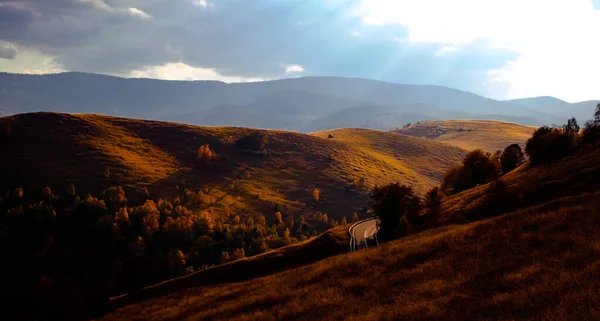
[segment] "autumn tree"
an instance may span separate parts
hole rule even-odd
[[[427,192],[425,196],[425,206],[427,213],[427,220],[430,222],[436,222],[439,217],[441,216],[442,210],[441,198],[442,194],[440,188],[436,186]]]
[[[348,224],[346,216],[343,216],[341,221],[340,225],[344,225]]]
[[[564,127],[565,134],[569,137],[575,142],[580,130],[580,128],[575,118],[570,118],[567,122],[567,123]]]
[[[236,260],[241,259],[245,257],[245,252],[243,248],[237,248],[239,249],[235,249],[230,259],[233,261],[234,260]]]
[[[594,146],[600,143],[600,102],[596,107],[595,113],[594,115],[594,119],[586,122],[584,127],[581,133],[580,144],[583,146]]]
[[[536,130],[526,144],[525,151],[530,158],[532,163],[539,164],[558,159],[567,155],[574,149],[574,142],[571,136],[569,136],[565,130],[558,128],[551,128],[546,126],[542,126]]]
[[[318,188],[314,188],[311,194],[312,195],[312,199],[316,202],[318,202],[320,198],[320,190]]]
[[[255,131],[243,137],[236,141],[236,148],[252,150],[259,151],[265,149],[268,143],[268,136],[266,132],[262,131]]]
[[[375,191],[371,197],[375,200],[375,204],[373,210],[375,217],[379,218],[381,222],[381,226],[379,234],[382,240],[391,240],[401,236],[403,232],[399,230],[399,223],[406,213],[414,209],[415,205],[414,200],[415,197],[412,188],[398,183],[384,186]]]
[[[500,160],[502,168],[502,172],[505,174],[511,171],[520,165],[524,162],[524,154],[521,148],[518,144],[512,144],[506,147],[501,156]]]
[[[468,153],[463,160],[462,166],[457,166],[452,168],[444,175],[442,183],[442,190],[447,194],[452,194],[460,192],[491,181],[497,178],[502,172],[500,163],[494,155],[485,152],[481,150],[475,150]]]
[[[197,151],[197,156],[200,161],[209,161],[215,157],[215,155],[213,151],[210,148],[208,144],[203,144],[205,145],[200,146]]]

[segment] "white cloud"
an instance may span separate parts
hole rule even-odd
[[[192,3],[193,5],[205,8],[209,7],[208,6],[208,2],[205,0],[192,0]]]
[[[447,45],[442,47],[434,54],[437,56],[442,56],[454,52],[458,49],[457,46],[451,45]]]
[[[229,83],[238,82],[250,82],[266,80],[261,78],[250,78],[230,76],[223,76],[213,69],[193,67],[183,63],[180,62],[176,63],[168,63],[164,65],[147,67],[142,70],[134,70],[127,76],[135,78],[153,78],[169,80],[215,80]]]
[[[150,18],[151,16],[145,12],[136,8],[128,8],[128,10],[132,15],[137,16],[143,18]]]
[[[61,65],[55,63],[54,59],[55,57],[43,54],[38,51],[12,45],[18,51],[18,55],[13,60],[4,59],[0,59],[0,70],[5,72],[16,73],[43,74],[56,73],[65,71]]]
[[[408,41],[419,43],[438,43],[444,46],[437,54],[441,55],[449,53],[464,44],[470,43],[478,39],[486,39],[492,47],[509,49],[518,53],[520,57],[497,70],[491,71],[487,85],[494,96],[501,98],[543,95],[553,95],[570,101],[597,98],[600,93],[594,85],[600,72],[600,44],[597,39],[600,28],[600,11],[594,9],[590,0],[454,0],[422,0],[418,1],[404,0],[362,0],[359,13],[366,24],[404,24],[409,32]]]
[[[286,73],[290,73],[303,72],[304,70],[304,68],[302,66],[298,65],[289,65],[285,66],[285,71]]]

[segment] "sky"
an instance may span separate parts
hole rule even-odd
[[[600,71],[600,0],[267,0],[0,0],[0,71],[33,74],[75,71],[99,73],[119,76],[185,80],[219,80],[227,82],[245,82],[305,76],[332,76],[359,77],[406,84],[431,84],[451,87],[498,99],[508,99],[549,95],[573,102],[600,98],[598,75]]]

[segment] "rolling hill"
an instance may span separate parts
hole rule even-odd
[[[590,115],[593,115],[594,108],[599,102],[594,100],[574,103],[569,103],[559,99],[545,96],[546,97],[536,97],[504,101],[511,104],[521,106],[533,110],[541,111],[558,116],[564,119],[559,123],[564,123],[566,119],[574,117],[582,124],[591,119]],[[546,124],[551,126],[551,123]]]
[[[600,161],[600,148],[583,150],[561,160],[535,167],[527,164],[503,177],[510,189],[524,190],[523,202],[507,212],[484,215],[490,208],[481,207],[487,196],[487,185],[454,195],[445,200],[446,222],[441,226],[353,254],[341,254],[304,266],[239,283],[223,283],[179,291],[129,305],[105,316],[100,320],[142,320],[203,319],[269,320],[292,319],[303,320],[326,319],[396,320],[400,319],[421,320],[479,320],[500,319],[523,320],[594,320],[600,317],[599,287],[600,259],[597,236],[600,219]]]
[[[219,214],[229,212],[244,217],[272,213],[274,207],[283,208],[287,214],[298,214],[317,211],[327,213],[338,220],[355,212],[364,214],[363,209],[369,205],[368,192],[371,187],[397,181],[411,183],[420,195],[439,182],[446,169],[460,162],[466,150],[428,140],[372,130],[343,130],[335,133],[337,138],[332,139],[282,131],[264,131],[269,140],[264,150],[252,151],[236,148],[236,141],[255,131],[244,128],[218,127],[201,127],[163,122],[138,120],[96,115],[78,115],[47,113],[33,113],[1,118],[1,122],[10,126],[10,133],[0,144],[3,156],[0,162],[2,180],[0,190],[22,187],[26,190],[40,191],[45,185],[61,192],[70,181],[81,191],[97,195],[111,185],[122,185],[131,201],[144,201],[146,187],[150,194],[160,197],[178,196],[186,188],[196,191],[202,190],[215,200],[212,209]],[[206,163],[197,159],[196,150],[206,143],[218,157]],[[312,204],[310,192],[317,187],[321,195],[318,204]],[[363,187],[355,183],[363,178]]]
[[[493,153],[498,150],[503,150],[509,145],[515,143],[520,144],[522,147],[536,128],[517,124],[497,121],[481,120],[446,120],[444,121],[431,121],[415,123],[408,127],[400,128],[393,131],[397,133],[418,137],[422,137],[449,144],[469,150],[480,149]]]
[[[386,130],[419,120],[460,119],[494,119],[532,125],[540,125],[565,122],[562,110],[550,110],[494,100],[466,92],[440,86],[396,84],[364,79],[332,77],[308,77],[249,83],[226,83],[214,81],[167,81],[152,79],[128,79],[102,75],[79,73],[67,73],[48,75],[28,75],[0,73],[0,112],[8,115],[37,111],[99,114],[155,120],[164,120],[206,126],[243,126],[311,132],[337,128],[366,126]]]

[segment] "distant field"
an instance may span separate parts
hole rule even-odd
[[[597,237],[600,220],[600,161],[600,149],[579,152],[562,160],[536,167],[525,165],[504,177],[510,189],[518,188],[524,192],[521,208],[498,216],[469,223],[464,218],[477,219],[476,215],[488,211],[481,203],[487,198],[487,185],[454,195],[443,201],[448,210],[446,225],[352,254],[341,254],[309,265],[244,282],[194,288],[130,305],[106,316],[101,320],[172,320],[176,319],[207,320],[233,319],[238,320],[315,320],[319,319],[382,320],[594,320],[600,319],[600,288],[598,278],[600,271],[600,244]]]
[[[394,132],[417,137],[422,137],[446,143],[469,150],[480,149],[490,152],[501,150],[514,143],[524,145],[526,141],[532,134],[536,127],[534,127],[499,121],[483,120],[447,120],[445,121],[430,121],[418,123],[408,127],[395,130]]]
[[[368,192],[373,186],[397,181],[413,185],[419,194],[439,183],[445,170],[459,163],[466,152],[462,149],[419,138],[372,130],[343,130],[334,132],[336,138],[330,139],[320,133],[313,136],[283,131],[266,131],[268,142],[264,150],[250,152],[236,148],[235,141],[255,130],[243,128],[221,127],[202,127],[165,122],[147,121],[96,115],[77,115],[46,113],[34,113],[1,118],[2,122],[10,124],[11,132],[7,140],[0,145],[3,157],[0,161],[0,190],[22,187],[27,191],[40,191],[45,185],[61,192],[69,182],[73,182],[80,193],[91,192],[96,195],[111,185],[123,185],[130,201],[145,200],[144,187],[155,197],[179,196],[186,187],[194,191],[202,190],[211,198],[211,208],[216,214],[239,215],[243,218],[258,214],[273,215],[275,206],[287,214],[308,214],[321,211],[338,220],[355,212],[364,217],[363,209],[370,206]],[[219,156],[208,162],[198,161],[196,150],[206,143]],[[315,205],[310,194],[315,187],[320,190],[320,199]],[[364,182],[363,186],[356,185],[358,181]]]

